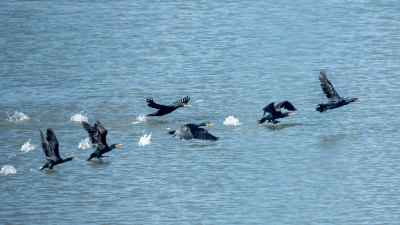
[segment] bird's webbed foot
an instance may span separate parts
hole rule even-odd
[[[277,124],[281,122],[277,121],[275,121],[274,119],[273,124]]]

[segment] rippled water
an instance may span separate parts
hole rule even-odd
[[[231,1],[223,3],[216,1],[21,1],[0,1],[0,167],[15,168],[15,173],[0,173],[0,224],[42,224],[57,219],[57,224],[396,224],[399,220],[400,202],[399,101],[400,29],[400,3],[396,1]],[[86,162],[91,150],[77,147],[88,136],[74,115],[82,115],[92,123],[99,119],[109,131],[108,142],[124,144],[102,161]],[[37,170],[45,161],[38,132],[49,127],[54,130],[60,142],[60,151],[63,156],[75,156],[78,160],[59,165],[52,171]],[[316,105],[326,101],[319,86],[318,76],[322,68],[342,96],[361,98],[359,102],[321,114],[314,110]],[[215,142],[194,140],[182,141],[166,133],[186,123],[207,121],[216,124],[206,129],[221,140]],[[284,119],[277,125],[257,125],[264,106],[273,101],[277,102],[289,99],[298,110],[295,115]],[[167,104],[189,95],[192,107],[180,109],[169,115],[158,118],[142,118],[145,114],[154,112],[146,104],[146,96],[152,96],[156,102]],[[241,125],[231,126],[222,124],[229,115],[239,120]],[[138,143],[144,134],[151,134],[151,144],[140,147]],[[24,152],[20,147],[29,140],[39,150]],[[23,113],[28,119],[10,119],[16,112]]]

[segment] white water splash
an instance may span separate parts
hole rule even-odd
[[[238,119],[233,116],[228,116],[230,117],[227,117],[223,123],[224,125],[235,126],[241,125],[241,124]]]
[[[147,121],[147,117],[144,115],[139,115],[138,117],[137,115],[136,121],[132,122],[132,124],[137,124],[142,122],[146,122]]]
[[[79,113],[74,115],[70,118],[70,121],[75,122],[88,122],[88,117],[82,114],[83,113]]]
[[[79,149],[84,150],[88,149],[92,147],[92,144],[89,137],[85,139],[80,142],[78,146]]]
[[[140,146],[150,145],[151,143],[150,138],[151,140],[151,135],[153,134],[149,133],[151,134],[144,134],[142,137],[141,136],[139,141],[138,144]]]
[[[25,121],[30,119],[27,115],[21,112],[15,111],[15,112],[12,116],[8,115],[8,119],[7,120],[12,122],[16,122]]]
[[[0,173],[5,175],[16,174],[17,172],[17,170],[11,165],[5,165],[1,168]]]
[[[27,142],[22,145],[21,150],[21,151],[26,152],[28,152],[36,150],[37,148],[35,145],[31,144],[30,140],[31,142],[30,138]]]

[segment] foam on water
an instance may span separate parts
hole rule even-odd
[[[89,137],[87,137],[87,138],[81,141],[78,146],[79,149],[84,150],[88,149],[92,147],[92,144]]]
[[[6,120],[13,122],[15,122],[26,121],[30,119],[27,115],[21,112],[15,111],[15,112],[12,116],[8,115],[8,119]]]
[[[5,175],[16,174],[17,172],[17,170],[11,165],[5,165],[1,168],[0,173]]]
[[[150,145],[151,143],[151,135],[153,134],[149,133],[151,134],[144,134],[142,137],[141,136],[139,141],[138,144],[140,146]]]
[[[228,116],[230,117],[227,117],[223,123],[224,125],[235,126],[241,125],[241,124],[238,119],[233,116]]]
[[[70,121],[75,122],[88,122],[88,117],[83,114],[83,112],[76,114],[71,117],[70,120]]]
[[[138,117],[137,115],[136,121],[132,122],[132,124],[137,124],[142,122],[146,122],[147,120],[147,119],[146,115],[139,115]]]
[[[28,152],[33,151],[37,149],[38,148],[29,141],[31,141],[30,138],[27,142],[22,145],[21,150],[21,151],[26,152]]]

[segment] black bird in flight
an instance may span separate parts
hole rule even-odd
[[[328,79],[325,72],[321,70],[319,78],[322,90],[328,99],[328,103],[324,104],[324,103],[319,104],[316,110],[322,113],[329,109],[333,109],[336,108],[355,102],[359,101],[359,99],[357,98],[344,98],[340,97],[331,83]]]
[[[148,97],[147,100],[148,106],[152,108],[158,109],[159,110],[154,113],[145,115],[148,116],[162,116],[168,114],[181,107],[185,107],[192,106],[187,104],[189,102],[190,98],[190,97],[187,96],[183,98],[175,102],[174,102],[170,105],[161,105],[154,102],[152,97]]]
[[[96,122],[93,127],[87,123],[83,121],[82,123],[84,128],[89,134],[89,136],[93,145],[98,147],[96,149],[90,156],[87,160],[88,161],[95,157],[99,159],[99,160],[103,160],[100,158],[104,157],[106,157],[102,155],[104,154],[122,145],[123,144],[112,144],[110,147],[107,143],[106,138],[108,132],[100,122],[101,121],[96,121]]]
[[[168,132],[169,134],[174,136],[178,135],[181,139],[189,140],[190,139],[199,139],[204,140],[217,141],[219,138],[211,134],[206,130],[203,128],[201,128],[201,126],[205,126],[214,125],[208,122],[204,122],[206,123],[194,124],[192,123],[186,124],[180,127],[180,128],[173,131]]]
[[[75,158],[74,157],[70,157],[63,159],[61,157],[59,153],[59,143],[52,129],[48,128],[47,131],[47,137],[43,134],[41,130],[39,130],[40,132],[41,142],[43,150],[46,156],[47,162],[39,169],[42,170],[45,168],[53,169],[54,166],[68,161],[75,160]]]
[[[270,103],[270,104],[263,108],[264,113],[262,119],[258,120],[258,123],[261,124],[268,120],[268,123],[273,122],[271,123],[276,124],[280,122],[276,119],[282,118],[293,115],[295,113],[288,112],[282,113],[281,110],[282,108],[286,109],[290,111],[296,111],[297,109],[288,101],[284,101],[282,102],[281,102],[275,106],[274,107],[274,102]],[[265,114],[268,112],[269,113],[266,117]]]

